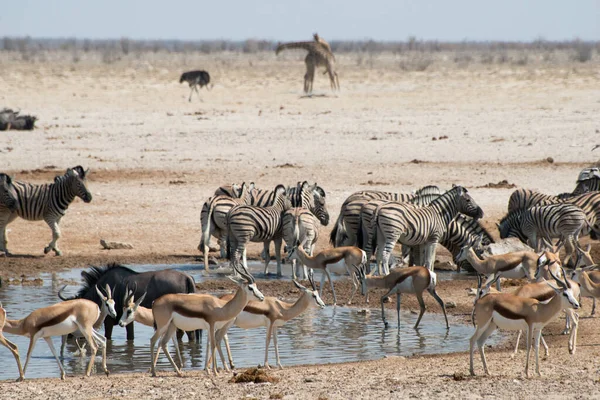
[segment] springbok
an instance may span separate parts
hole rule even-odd
[[[2,307],[2,303],[0,301],[0,344],[1,344],[9,349],[13,355],[16,361],[18,368],[20,377],[16,381],[24,381],[24,374],[20,359],[17,345],[5,338],[2,332],[5,324],[6,318],[6,310]]]
[[[600,271],[594,270],[597,266],[592,264],[591,266],[584,268],[579,268],[572,272],[572,279],[581,285],[581,295],[584,297],[591,297],[593,300],[593,305],[591,313],[592,316],[595,315],[595,311],[596,299],[600,297]]]
[[[386,328],[389,326],[384,314],[384,299],[391,295],[396,294],[396,308],[398,320],[398,328],[400,328],[400,314],[401,294],[415,294],[420,306],[420,313],[414,327],[417,328],[426,309],[423,297],[423,293],[426,289],[441,306],[445,319],[447,330],[449,326],[444,303],[435,290],[437,279],[436,274],[425,267],[417,266],[416,267],[396,268],[391,270],[389,274],[385,276],[370,277],[366,275],[367,272],[365,268],[361,268],[358,272],[362,290],[362,295],[366,296],[368,293],[368,288],[375,288],[386,289],[387,291],[381,298],[381,308],[383,321]]]
[[[116,318],[115,302],[112,296],[112,291],[108,283],[105,287],[106,295],[104,295],[96,284],[95,288],[101,301],[100,314],[93,327],[95,330],[99,330],[105,319],[108,315],[112,318]],[[78,331],[72,333],[75,339],[75,342],[82,357],[84,355],[85,347],[85,342],[82,347],[79,343],[79,339],[85,337]],[[67,339],[69,335],[63,335],[61,341],[60,357],[64,357],[64,350],[66,345]],[[69,300],[61,294],[68,285],[64,285],[58,292],[58,296],[61,300],[65,301]]]
[[[65,380],[65,371],[54,346],[52,340],[52,336],[61,336],[80,331],[91,348],[91,357],[85,374],[90,377],[98,347],[96,343],[98,342],[102,348],[102,366],[107,377],[109,373],[106,364],[106,339],[92,328],[100,315],[100,309],[94,302],[83,299],[74,299],[35,310],[23,319],[17,320],[6,319],[4,329],[7,333],[29,337],[30,341],[23,373],[24,377],[33,350],[38,339],[44,338],[53,354],[61,371],[61,379]]]
[[[220,346],[221,340],[224,338],[230,366],[233,370],[234,366],[228,340],[227,331],[232,324],[242,329],[251,329],[261,327],[266,327],[266,337],[264,367],[270,369],[268,362],[268,351],[271,337],[273,337],[277,367],[282,368],[279,356],[277,329],[283,325],[288,321],[298,316],[310,307],[317,308],[324,308],[325,304],[320,297],[316,288],[312,271],[307,275],[312,289],[308,289],[295,280],[292,281],[296,287],[301,290],[301,296],[293,303],[284,302],[274,297],[265,297],[264,302],[250,301],[248,304],[235,320],[218,331],[216,335],[217,346],[225,369],[229,370],[224,361]],[[229,300],[233,296],[232,294],[221,297],[224,300]]]
[[[215,336],[216,330],[221,328],[237,317],[251,299],[255,298],[260,301],[264,301],[264,296],[258,289],[252,276],[243,266],[239,268],[235,262],[232,266],[238,275],[228,278],[237,283],[239,287],[233,298],[228,302],[211,295],[203,294],[170,294],[162,296],[153,303],[152,311],[157,330],[151,338],[151,353],[152,361],[151,370],[152,376],[156,376],[156,365],[161,347],[178,376],[183,376],[181,371],[176,365],[168,351],[167,345],[177,329],[181,329],[187,331],[199,329],[208,329],[209,334],[207,344],[207,352],[205,370],[210,374],[209,361],[212,360],[213,372],[217,373],[215,357],[216,345]],[[159,348],[154,355],[154,350],[156,343],[160,339]]]
[[[566,308],[579,309],[579,304],[573,293],[572,288],[568,280],[564,280],[552,275],[559,287],[554,287],[549,282],[545,283],[555,291],[556,295],[546,303],[534,299],[526,298],[507,293],[488,294],[477,300],[474,311],[476,330],[470,340],[470,374],[475,376],[473,360],[476,342],[480,353],[485,373],[490,375],[487,365],[484,350],[485,341],[493,332],[497,328],[509,330],[527,330],[527,359],[524,373],[529,377],[529,358],[534,333],[536,333],[534,346],[536,361],[536,373],[540,376],[539,365],[539,343],[542,329],[562,310]]]
[[[331,286],[334,301],[333,305],[337,305],[337,300],[333,283],[331,279],[330,272],[332,272],[340,275],[349,274],[352,280],[353,290],[347,304],[350,304],[358,288],[358,280],[355,273],[368,263],[366,253],[362,250],[354,246],[338,247],[324,250],[313,256],[309,256],[300,243],[289,252],[288,260],[298,260],[307,267],[311,269],[317,269],[321,271],[321,280],[319,290],[319,294],[321,297],[326,276]]]
[[[474,247],[476,248],[481,239],[481,236],[473,243],[462,247],[457,257],[457,261],[467,260],[478,273],[489,277],[485,285],[495,277],[502,277],[515,279],[526,278],[533,281],[538,261],[540,257],[537,253],[529,251],[522,251],[489,256],[482,260],[475,252]],[[496,279],[497,290],[500,291],[500,280]]]

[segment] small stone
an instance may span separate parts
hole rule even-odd
[[[357,313],[360,314],[366,314],[370,313],[370,310],[368,309],[361,309],[357,310]]]
[[[304,379],[305,384],[306,383],[310,383],[315,382],[315,379],[311,377],[308,377]]]
[[[457,307],[456,303],[453,301],[449,301],[445,303],[445,305],[446,309],[450,309],[455,308]]]
[[[116,249],[133,249],[133,245],[129,243],[112,241],[107,241],[101,238],[100,242],[101,246],[105,249],[109,250]]]
[[[546,157],[546,161],[549,163],[554,163],[554,159],[552,157],[548,157],[547,159]]]

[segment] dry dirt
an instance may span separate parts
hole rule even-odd
[[[0,259],[0,278],[10,278],[115,261],[125,263],[198,263],[199,215],[203,201],[221,184],[251,180],[266,188],[306,179],[324,186],[333,222],[343,201],[353,191],[367,189],[407,192],[429,183],[448,188],[454,183],[466,186],[485,211],[484,223],[494,233],[494,223],[503,215],[513,184],[550,193],[571,191],[580,168],[593,164],[599,156],[590,151],[600,140],[600,76],[597,65],[495,65],[458,68],[441,63],[424,72],[401,71],[392,56],[375,60],[370,67],[359,66],[352,55],[339,56],[341,94],[330,96],[325,79],[319,75],[314,87],[325,96],[301,97],[303,67],[300,56],[248,55],[150,55],[109,65],[89,60],[74,64],[64,57],[49,57],[46,63],[22,63],[3,53],[0,59],[0,104],[39,116],[38,129],[32,132],[0,132],[0,170],[34,183],[47,182],[66,168],[80,164],[91,169],[89,187],[95,199],[89,204],[76,200],[61,223],[63,257],[41,255],[51,236],[45,223],[17,221],[9,226],[9,249],[18,256]],[[392,359],[349,364],[295,367],[271,373],[281,381],[270,385],[232,384],[227,373],[212,379],[195,370],[182,379],[165,370],[157,380],[141,374],[105,377],[31,380],[20,384],[0,382],[0,398],[84,399],[91,398],[289,398],[508,397],[598,397],[598,320],[582,317],[577,355],[569,356],[560,320],[548,326],[551,357],[542,362],[543,378],[523,379],[524,354],[511,361],[507,349],[489,349],[488,358],[494,378],[468,378],[468,354]],[[181,71],[203,67],[211,72],[214,89],[202,92],[203,102],[187,103],[188,87],[177,83]],[[441,282],[438,290],[443,299],[457,303],[449,312],[468,319],[473,299],[466,294],[470,281]],[[290,284],[260,281],[264,293],[293,298]],[[101,250],[100,239],[132,243],[133,250]],[[350,289],[348,281],[338,284],[339,297],[346,300]],[[331,225],[321,229],[320,248],[326,247]],[[210,281],[201,289],[216,290],[226,283]],[[428,312],[438,312],[437,304],[427,297]],[[405,306],[417,310],[416,300],[406,298]],[[594,244],[594,258],[599,259],[600,246]],[[260,246],[252,245],[250,252],[255,258]],[[581,314],[590,315],[588,300]],[[324,300],[332,302],[328,290]]]

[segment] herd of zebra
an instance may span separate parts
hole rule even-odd
[[[377,274],[386,275],[393,260],[391,255],[396,242],[403,245],[403,257],[408,256],[409,265],[423,265],[433,270],[436,244],[440,244],[451,252],[459,268],[470,268],[467,261],[457,259],[462,247],[480,237],[484,246],[494,242],[493,236],[479,222],[484,213],[463,187],[457,186],[443,193],[437,186],[425,186],[410,194],[366,190],[351,194],[343,203],[330,235],[330,242],[334,247],[357,246],[365,251],[369,260],[374,253],[377,257]],[[227,256],[233,262],[242,262],[247,268],[246,247],[249,242],[260,242],[264,243],[265,274],[270,260],[269,243],[274,241],[278,275],[282,274],[281,247],[283,240],[289,248],[301,245],[308,254],[312,254],[319,236],[320,225],[327,226],[330,219],[326,204],[326,192],[321,186],[304,181],[291,186],[277,185],[273,190],[257,189],[253,183],[222,186],[204,203],[201,213],[201,238],[198,249],[204,253],[205,269],[209,264],[209,246],[212,235],[220,241],[221,258]],[[582,169],[578,177],[577,185],[571,194],[548,195],[525,189],[518,189],[510,196],[507,215],[497,224],[500,238],[516,237],[538,250],[549,247],[555,238],[564,243],[568,261],[581,252],[577,241],[580,236],[589,235],[593,239],[600,239],[600,170],[596,167]],[[53,250],[57,256],[61,254],[57,244],[60,234],[59,222],[76,196],[89,203],[93,197],[86,185],[87,172],[80,165],[66,170],[65,174],[56,177],[52,183],[37,185],[11,179],[7,174],[0,174],[0,251],[8,255],[6,226],[18,217],[28,220],[44,220],[52,229],[52,240],[44,249],[44,254]],[[304,271],[293,268],[293,278],[304,275]]]

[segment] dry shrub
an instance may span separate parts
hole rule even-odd
[[[250,368],[240,373],[234,374],[230,381],[232,383],[251,383],[249,382],[258,383],[264,383],[268,382],[271,383],[275,383],[279,382],[279,378],[273,377],[268,375],[264,369],[254,368]]]
[[[591,43],[579,41],[576,44],[574,51],[574,55],[572,57],[573,60],[582,63],[584,63],[591,60],[592,56],[593,47]]]

